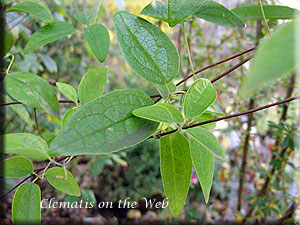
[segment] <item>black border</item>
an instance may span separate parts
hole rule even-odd
[[[2,161],[4,156],[4,142],[2,134],[4,134],[4,130],[5,112],[5,107],[0,107],[0,161]],[[3,52],[4,48],[4,41],[5,23],[5,19],[4,6],[2,5],[2,1],[0,1],[0,52]],[[4,79],[5,73],[4,64],[3,57],[0,58],[0,103],[4,103],[4,97],[3,99],[4,93]],[[0,196],[4,195],[3,189],[4,191],[4,179],[0,179]],[[4,217],[4,213],[2,201],[0,201],[0,211],[1,215],[0,219]],[[1,177],[3,173],[3,169],[0,163],[0,175]]]

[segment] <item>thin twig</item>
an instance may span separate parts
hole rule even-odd
[[[36,128],[37,129],[39,134],[42,139],[44,139],[44,138],[41,132],[38,121],[37,116],[37,111],[35,107],[34,109],[34,116],[35,120]]]
[[[248,150],[249,148],[250,134],[252,126],[252,122],[254,117],[253,114],[249,114],[248,116],[247,127],[247,131],[244,144],[243,147],[243,152],[241,168],[239,183],[238,196],[238,204],[237,208],[239,212],[241,209],[242,202],[242,198],[244,183],[244,179],[246,171],[247,163]],[[254,106],[254,102],[255,102],[253,98],[251,98],[249,104],[249,110],[251,110]]]
[[[270,35],[271,33],[271,31],[266,18],[263,6],[263,0],[259,0],[260,7],[264,22],[266,25],[267,29],[269,33]]]
[[[275,173],[276,169],[275,170],[276,165],[274,164],[271,168],[260,191],[259,190],[258,196],[261,196],[267,194],[268,187],[271,180],[271,179]],[[291,78],[290,80],[289,87],[287,91],[286,98],[289,99],[292,95],[294,90],[296,79],[295,73]],[[277,137],[275,147],[275,148],[272,155],[271,161],[274,161],[276,158],[276,154],[274,153],[278,152],[281,138],[281,136]],[[289,105],[285,105],[282,112],[280,120],[281,122],[285,122],[287,118],[288,106]],[[254,211],[255,207],[254,205],[251,205],[251,207],[249,211],[246,214],[243,220],[242,224],[246,224],[245,223],[248,218],[252,213]],[[280,155],[279,157],[282,158],[285,154],[287,150],[287,148],[285,148],[281,150]]]
[[[12,101],[14,102],[0,103],[0,108],[2,106],[6,106],[20,104],[24,104],[22,102],[18,101]],[[74,103],[75,104],[73,101],[69,100],[59,100],[59,103]]]
[[[252,48],[245,51],[234,55],[228,58],[213,64],[205,67],[196,71],[195,70],[195,74],[198,74],[207,70],[216,66],[224,63],[231,60],[241,56],[247,53],[251,52],[255,50],[255,47]],[[187,77],[176,84],[176,86],[178,86],[185,82],[192,77],[193,77],[193,74],[192,74],[188,76]]]
[[[259,107],[246,111],[230,115],[222,117],[217,118],[199,123],[198,123],[188,126],[181,128],[184,130],[200,126],[207,124],[216,122],[229,119],[246,115],[253,113],[270,108],[276,106],[290,102],[295,100],[300,99],[300,95],[298,96],[297,96],[286,99],[273,103],[263,106]],[[162,137],[176,132],[177,130],[178,129],[155,135],[150,138],[157,138],[155,139]]]
[[[246,174],[247,162],[249,146],[250,136],[251,129],[253,125],[254,115],[249,113],[248,117],[246,135],[245,140],[243,146],[242,162],[240,172],[239,182],[238,197],[237,210],[241,212],[244,187],[244,181]],[[260,19],[256,23],[256,47],[259,43],[260,39],[260,34],[262,30],[262,24]],[[248,108],[251,109],[254,107],[255,101],[252,97],[249,102],[249,104]],[[290,95],[286,98],[291,97]]]
[[[24,183],[31,178],[35,176],[36,175],[33,174],[29,175],[29,176],[25,178],[20,182],[16,185],[3,195],[0,198],[0,200],[7,196],[9,194],[17,188],[22,184]],[[47,166],[40,168],[35,170],[34,172],[37,174],[44,170]],[[63,157],[59,159],[58,162],[61,162],[68,158],[69,157]],[[48,167],[49,168],[53,167],[56,165],[51,165],[49,166]],[[79,156],[76,156],[72,158],[72,160],[78,157]]]
[[[228,75],[229,74],[243,65],[247,62],[251,60],[253,57],[254,56],[250,56],[248,57],[244,60],[235,66],[226,71],[217,77],[212,80],[211,79],[211,83],[213,83]]]

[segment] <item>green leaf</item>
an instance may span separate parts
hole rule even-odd
[[[298,16],[300,12],[297,10],[286,6],[272,5],[265,5],[267,6],[263,6],[266,19],[292,19],[297,16],[298,13]],[[261,10],[260,6],[256,5],[246,5],[241,7],[233,9],[232,12],[233,12],[243,19],[260,20],[264,20]]]
[[[127,90],[115,91],[100,97],[82,106],[72,117],[68,123],[57,137],[52,142],[50,146],[50,151],[52,155],[96,155],[112,153],[137,144],[145,140],[155,132],[159,124],[132,116],[132,111],[137,108],[152,105],[153,103],[149,96],[140,90]]]
[[[63,168],[59,167],[51,167],[46,173],[46,177],[49,183],[56,189],[65,193],[69,195],[76,196],[80,196],[81,194],[80,189],[77,183],[72,174],[68,171],[66,171],[67,173],[67,177],[65,180],[65,172]]]
[[[77,93],[75,88],[68,84],[59,82],[56,82],[56,85],[58,89],[66,98],[71,100],[72,101],[77,104],[78,102],[78,98]]]
[[[126,60],[129,65],[133,70],[136,73],[145,79],[156,84],[165,84],[170,82],[179,72],[179,55],[177,49],[169,38],[156,26],[141,18],[126,12],[119,12],[114,15],[114,21],[117,38],[119,44]]]
[[[26,108],[21,104],[17,104],[13,105],[10,105],[10,106],[18,115],[19,116],[23,119],[26,124],[32,128],[33,128],[33,121],[32,121],[28,112]],[[5,101],[8,102],[12,102],[12,100],[9,96],[5,96]]]
[[[157,1],[153,1],[145,7],[140,13],[141,15],[148,16],[158,19],[165,22],[168,22],[168,12],[167,5],[163,2]]]
[[[98,159],[97,160],[91,167],[91,174],[94,176],[99,176],[101,174],[108,159],[107,157],[102,157]]]
[[[101,96],[103,94],[105,85],[106,85],[108,72],[108,67],[98,67],[96,68],[91,70],[86,73],[83,77],[79,85],[78,90],[79,99],[81,104],[84,104],[96,98]]]
[[[234,13],[222,5],[216,2],[209,0],[207,0],[202,6],[195,14],[195,16],[215,24],[218,25],[231,28],[244,28],[245,26],[244,22]]]
[[[175,92],[176,90],[176,85],[175,85],[172,83],[167,83],[169,84],[161,85],[155,85],[155,87],[163,98],[165,99],[168,98],[169,94]]]
[[[23,183],[17,189],[13,199],[12,208],[12,216],[13,224],[16,225],[33,224],[37,224],[35,225],[41,224],[41,209],[40,205],[41,199],[41,191],[38,185],[33,183]]]
[[[195,118],[194,120],[198,123],[204,122],[209,120],[213,120],[214,119],[214,115],[213,117],[210,113],[203,113],[202,115]],[[214,129],[216,126],[216,122],[212,123],[211,123],[203,125],[201,126],[209,129]]]
[[[19,178],[27,176],[31,174],[34,170],[33,163],[32,165],[31,161],[26,158],[19,156],[15,157],[13,157],[6,159],[0,163],[3,163],[3,176],[7,178]]]
[[[205,3],[206,0],[183,0],[185,1],[179,0],[168,0],[168,21],[170,26],[173,27],[178,24],[182,22],[187,18],[197,12],[201,6]]]
[[[68,201],[70,205],[71,204],[75,202],[78,202],[80,198],[78,197],[68,195],[69,196],[66,196],[65,200],[67,203]]]
[[[196,141],[204,148],[211,152],[212,153],[218,158],[222,160],[225,160],[225,156],[223,148],[220,145],[216,137],[208,130],[204,128],[200,127],[195,127],[186,130],[187,134]]]
[[[41,20],[43,22],[49,23],[52,22],[53,19],[51,14],[48,10],[38,3],[36,2],[30,1],[26,1],[24,2],[18,3],[12,6],[7,12],[21,12],[33,15],[34,16]]]
[[[215,101],[217,97],[217,93],[212,84],[209,80],[201,78],[194,82],[187,92],[184,96],[184,113],[186,118],[193,118],[199,116],[207,110],[209,106],[211,106]]]
[[[4,149],[4,153],[7,154],[12,154],[21,155],[26,157],[35,161],[43,161],[48,159],[49,158],[48,151],[48,147],[46,142],[38,136],[32,134],[22,133],[15,133],[11,134],[7,134],[3,135],[5,145]]]
[[[190,184],[192,172],[192,161],[190,156],[190,152],[189,143],[184,136],[177,132],[177,133],[160,138],[160,159],[161,173],[163,184],[164,191],[166,196],[168,200],[169,207],[172,214],[175,217],[179,216],[182,210],[186,200]]]
[[[65,113],[61,123],[61,126],[63,129],[72,117],[75,112],[77,112],[78,108],[73,108],[68,110],[65,112]]]
[[[10,51],[14,44],[14,39],[12,34],[8,29],[6,26],[4,33],[4,36],[3,49],[0,53],[0,57],[2,58]]]
[[[213,180],[214,170],[214,155],[204,147],[191,137],[190,142],[191,156],[196,173],[202,189],[206,204],[207,203],[208,203]]]
[[[52,23],[47,25],[41,28],[34,33],[30,38],[24,49],[24,54],[27,54],[32,52],[45,45],[73,34],[77,31],[76,30],[71,24],[64,22],[54,22]]]
[[[57,73],[58,71],[57,65],[56,63],[51,57],[44,54],[38,54],[38,55],[42,62],[45,66],[48,71],[52,73]]]
[[[95,56],[100,62],[104,62],[108,53],[110,44],[110,39],[109,34],[107,29],[104,25],[100,24],[96,24],[84,29],[83,33],[84,37]]]
[[[157,104],[136,109],[132,112],[132,114],[138,117],[158,122],[173,123],[182,123],[184,120],[181,113],[174,107],[168,104],[164,103],[159,103]]]
[[[85,25],[89,25],[95,18],[97,14],[97,11],[95,10],[87,10],[89,11],[81,12],[76,12],[75,15],[74,14],[76,20],[80,23]]]
[[[82,189],[81,192],[81,199],[85,202],[89,203],[95,207],[97,204],[96,198],[94,193],[93,190],[89,189]]]
[[[5,86],[8,93],[15,99],[25,104],[38,109],[52,114],[56,116],[60,115],[60,110],[59,103],[53,88],[51,86],[46,80],[34,74],[30,73],[20,72],[12,73],[6,75],[5,80]]]
[[[212,105],[204,112],[207,113],[208,113],[223,117],[224,115],[225,117],[225,114],[221,112],[217,112],[217,111],[213,105]]]
[[[15,0],[2,0],[0,1],[3,6],[7,4],[11,3]]]
[[[283,25],[276,31],[270,36],[266,39],[262,41],[254,55],[253,62],[251,66],[249,74],[246,79],[242,86],[240,93],[243,97],[247,96],[251,93],[264,87],[271,84],[279,78],[288,75],[293,72],[300,68],[300,62],[298,56],[297,58],[299,47],[297,50],[297,43],[299,43],[296,31],[300,24],[300,20],[295,20],[295,21],[287,23]]]

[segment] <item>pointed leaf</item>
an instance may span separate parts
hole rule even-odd
[[[19,178],[27,176],[31,174],[34,170],[33,163],[32,165],[31,161],[24,157],[18,156],[16,157],[12,157],[4,160],[0,163],[3,163],[3,176],[7,178]]]
[[[189,136],[199,143],[202,147],[206,149],[212,153],[218,158],[224,160],[225,158],[224,151],[222,147],[220,145],[216,137],[208,130],[204,128],[200,127],[193,127],[195,128],[187,129],[186,131]]]
[[[64,128],[71,118],[76,111],[77,113],[78,108],[74,108],[70,109],[66,111],[62,120],[61,126],[63,127],[61,128]]]
[[[87,10],[89,11],[81,12],[76,12],[75,15],[74,14],[76,20],[82,24],[87,25],[91,23],[95,18],[97,14],[97,11],[93,10]]]
[[[159,103],[154,105],[136,109],[132,112],[132,114],[138,117],[158,122],[173,123],[182,123],[184,120],[181,113],[174,107],[168,104],[164,103]]]
[[[214,155],[204,147],[191,137],[190,142],[191,156],[196,173],[202,189],[206,204],[207,203],[208,203],[213,180],[214,170]]]
[[[166,3],[158,1],[153,1],[145,7],[140,13],[141,15],[148,16],[158,19],[165,22],[168,22],[168,8]]]
[[[70,35],[75,34],[76,30],[71,24],[64,22],[54,22],[52,23],[47,25],[41,28],[34,33],[29,40],[29,41],[25,47],[24,51],[24,55],[32,52],[45,45]]]
[[[198,123],[204,122],[209,120],[213,120],[214,119],[214,115],[213,117],[210,113],[203,113],[202,115],[195,118],[194,120]],[[201,126],[209,129],[214,129],[216,126],[216,122],[212,123],[211,123],[203,125]]]
[[[3,135],[3,139],[5,144],[4,149],[4,153],[7,154],[12,154],[21,155],[26,157],[35,161],[43,161],[48,159],[49,158],[48,151],[48,147],[46,142],[38,136],[30,134],[24,133],[15,133],[13,134],[7,134]]]
[[[183,0],[185,1],[179,0],[168,0],[168,21],[170,26],[173,27],[178,24],[182,22],[187,18],[195,13],[196,13],[206,0]]]
[[[108,67],[98,67],[96,68],[91,70],[86,73],[83,77],[79,85],[78,90],[79,99],[81,104],[84,104],[96,98],[101,96],[103,94],[105,85],[107,81]]]
[[[156,26],[141,18],[126,12],[119,12],[114,15],[114,21],[117,38],[122,51],[127,62],[134,72],[150,82],[157,84],[163,84],[168,83],[179,73],[179,55],[177,49],[169,38]]]
[[[177,133],[160,138],[160,159],[161,173],[163,184],[165,194],[168,199],[169,208],[173,216],[175,217],[179,216],[182,210],[186,200],[190,184],[192,172],[192,160],[191,160],[189,143],[184,136],[177,132]]]
[[[50,146],[50,151],[52,155],[96,155],[112,153],[137,144],[143,141],[153,134],[158,127],[158,123],[156,123],[135,117],[132,115],[132,111],[137,108],[152,105],[153,103],[149,96],[141,91],[131,89],[133,90],[127,90],[115,91],[100,97],[82,106],[72,117],[68,123],[57,137],[52,142]]]
[[[26,1],[24,2],[18,3],[12,6],[7,12],[21,12],[30,14],[35,16],[43,22],[49,23],[52,22],[53,19],[51,14],[48,10],[38,3],[36,2],[30,1]]]
[[[69,195],[76,196],[80,196],[81,194],[80,189],[77,183],[72,174],[68,171],[67,172],[67,177],[65,180],[65,172],[63,168],[59,167],[52,167],[54,168],[50,168],[46,173],[46,177],[49,183],[56,189],[65,193]]]
[[[298,16],[300,12],[297,10],[286,6],[272,5],[266,5],[264,6],[263,6],[266,19],[292,19],[297,16],[298,13]],[[243,19],[260,20],[264,20],[261,10],[260,6],[256,5],[246,5],[232,10],[232,13],[233,12]]]
[[[234,13],[222,5],[216,2],[209,0],[207,0],[200,8],[195,14],[195,16],[215,24],[218,25],[231,28],[244,28],[245,26],[244,22]]]
[[[207,110],[209,106],[211,106],[215,101],[217,97],[217,93],[212,84],[209,80],[200,78],[196,82],[195,81],[184,96],[184,113],[187,119],[188,118],[193,118],[199,116]]]
[[[77,104],[78,102],[78,98],[77,93],[75,88],[68,84],[63,83],[59,82],[56,82],[56,85],[58,89],[67,99],[71,100],[75,103]]]
[[[300,20],[295,20],[295,21],[284,24],[279,29],[266,39],[262,41],[257,50],[254,56],[252,65],[251,66],[249,74],[241,88],[241,95],[244,97],[251,93],[264,87],[271,84],[279,78],[288,75],[293,72],[300,68],[299,53],[297,47],[299,43],[299,36],[296,31],[300,26]]]
[[[5,86],[8,93],[15,99],[25,104],[38,109],[52,114],[56,116],[60,115],[60,110],[59,103],[53,88],[51,86],[46,80],[32,73],[17,72],[15,73],[11,73],[6,75],[5,80]]]
[[[12,210],[12,216],[13,224],[17,225],[22,224],[34,224],[38,225],[41,224],[41,209],[40,205],[41,199],[41,191],[38,185],[33,183],[23,183],[17,189],[13,199]]]
[[[96,24],[84,29],[83,34],[90,48],[96,57],[100,62],[104,62],[108,53],[110,44],[110,39],[109,34],[107,29],[104,25],[100,24]]]

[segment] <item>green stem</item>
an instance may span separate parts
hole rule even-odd
[[[264,22],[266,25],[267,29],[269,33],[270,35],[271,33],[270,28],[267,21],[263,7],[263,2],[262,1],[264,0],[259,0],[260,7],[261,11],[264,21]]]
[[[6,71],[6,74],[8,74],[14,62],[15,58],[15,57],[16,56],[12,55],[12,59]]]
[[[61,166],[62,168],[63,164],[59,163],[54,160],[50,158],[49,157],[49,161],[55,164],[56,165]]]
[[[182,23],[183,31],[185,42],[187,49],[188,52],[189,62],[191,66],[193,76],[196,81],[196,79],[195,70],[193,65],[191,52],[190,49],[188,41],[186,32],[185,28],[184,23]]]
[[[41,176],[42,181],[43,180],[46,172],[49,167],[50,166],[52,162],[49,162],[48,164],[43,171],[43,172]]]
[[[40,178],[38,176],[31,182],[34,183]]]

